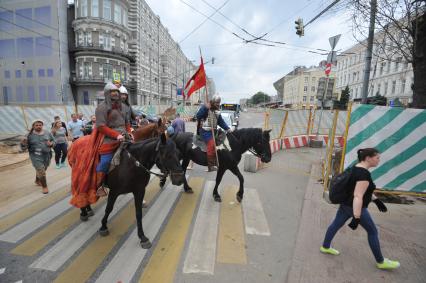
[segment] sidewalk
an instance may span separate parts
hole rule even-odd
[[[0,153],[0,172],[6,170],[12,169],[16,167],[16,166],[20,166],[27,163],[29,160],[29,156],[28,152],[23,152],[25,153]]]
[[[338,256],[325,255],[319,252],[327,227],[334,218],[338,206],[329,204],[322,198],[323,186],[317,183],[315,176],[320,176],[320,169],[318,164],[313,164],[310,178],[304,200],[301,222],[299,228],[294,255],[286,282],[292,283],[297,282],[316,283],[327,282],[369,282],[405,282],[409,283],[426,282],[426,243],[425,239],[426,231],[426,204],[418,201],[411,205],[401,204],[385,204],[388,208],[388,213],[380,213],[374,203],[369,205],[369,210],[378,227],[381,246],[384,257],[400,261],[402,267],[393,271],[384,271],[376,269],[374,258],[369,247],[365,230],[360,226],[355,232],[345,225],[335,236],[332,245],[342,253]]]

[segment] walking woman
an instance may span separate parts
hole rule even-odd
[[[331,247],[331,242],[337,232],[345,223],[348,219],[352,217],[352,221],[347,225],[353,230],[357,229],[359,223],[367,232],[369,245],[375,258],[377,268],[382,269],[395,269],[399,267],[401,263],[383,257],[381,252],[377,228],[370,215],[367,208],[370,202],[373,201],[381,212],[386,212],[387,209],[383,202],[376,198],[373,193],[376,187],[372,180],[371,175],[368,169],[375,167],[380,163],[380,155],[377,149],[372,148],[358,149],[358,159],[359,163],[352,168],[352,174],[349,186],[353,193],[349,199],[342,203],[339,207],[335,218],[327,230],[323,244],[320,250],[323,253],[334,255],[339,255],[339,251]]]
[[[54,138],[50,132],[43,130],[43,121],[39,119],[32,122],[32,127],[30,131],[26,137],[21,141],[22,149],[28,148],[30,159],[34,168],[36,169],[36,184],[42,186],[42,190],[43,194],[47,194],[48,190],[46,176],[46,171],[50,163],[52,155],[51,151],[55,144]]]
[[[55,155],[56,169],[60,169],[62,167],[66,167],[65,158],[66,160],[68,144],[67,143],[66,130],[63,126],[61,121],[56,121],[58,122],[55,122],[53,127],[51,131],[53,136],[54,136],[56,143],[55,148],[54,146]]]

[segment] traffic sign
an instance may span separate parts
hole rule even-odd
[[[328,63],[326,64],[325,73],[328,77],[331,71],[331,63]]]
[[[332,49],[333,51],[336,46],[341,36],[341,34],[339,34],[335,36],[329,38],[330,45]]]

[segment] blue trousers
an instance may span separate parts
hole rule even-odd
[[[360,224],[367,232],[369,245],[376,260],[376,262],[381,263],[384,259],[381,252],[377,228],[370,215],[367,208],[362,208],[360,220]],[[323,247],[325,248],[329,248],[332,240],[337,232],[345,223],[348,219],[353,217],[353,208],[349,206],[344,205],[340,205],[335,218],[328,228],[324,238]]]
[[[100,157],[100,161],[97,166],[96,171],[98,172],[102,172],[106,174],[108,173],[109,167],[114,154],[115,153],[110,153],[108,154],[101,154]]]

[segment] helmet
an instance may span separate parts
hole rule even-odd
[[[119,92],[122,94],[128,94],[128,93],[127,89],[123,86],[122,85],[119,89]]]
[[[211,102],[213,102],[219,104],[220,104],[221,100],[220,96],[218,95],[214,95],[211,100]]]
[[[105,85],[104,89],[104,93],[108,92],[109,94],[112,90],[116,90],[119,91],[119,88],[115,85],[110,82],[109,82]]]
[[[174,133],[174,128],[172,126],[168,126],[170,127],[167,127],[167,132],[168,136],[172,136]]]

